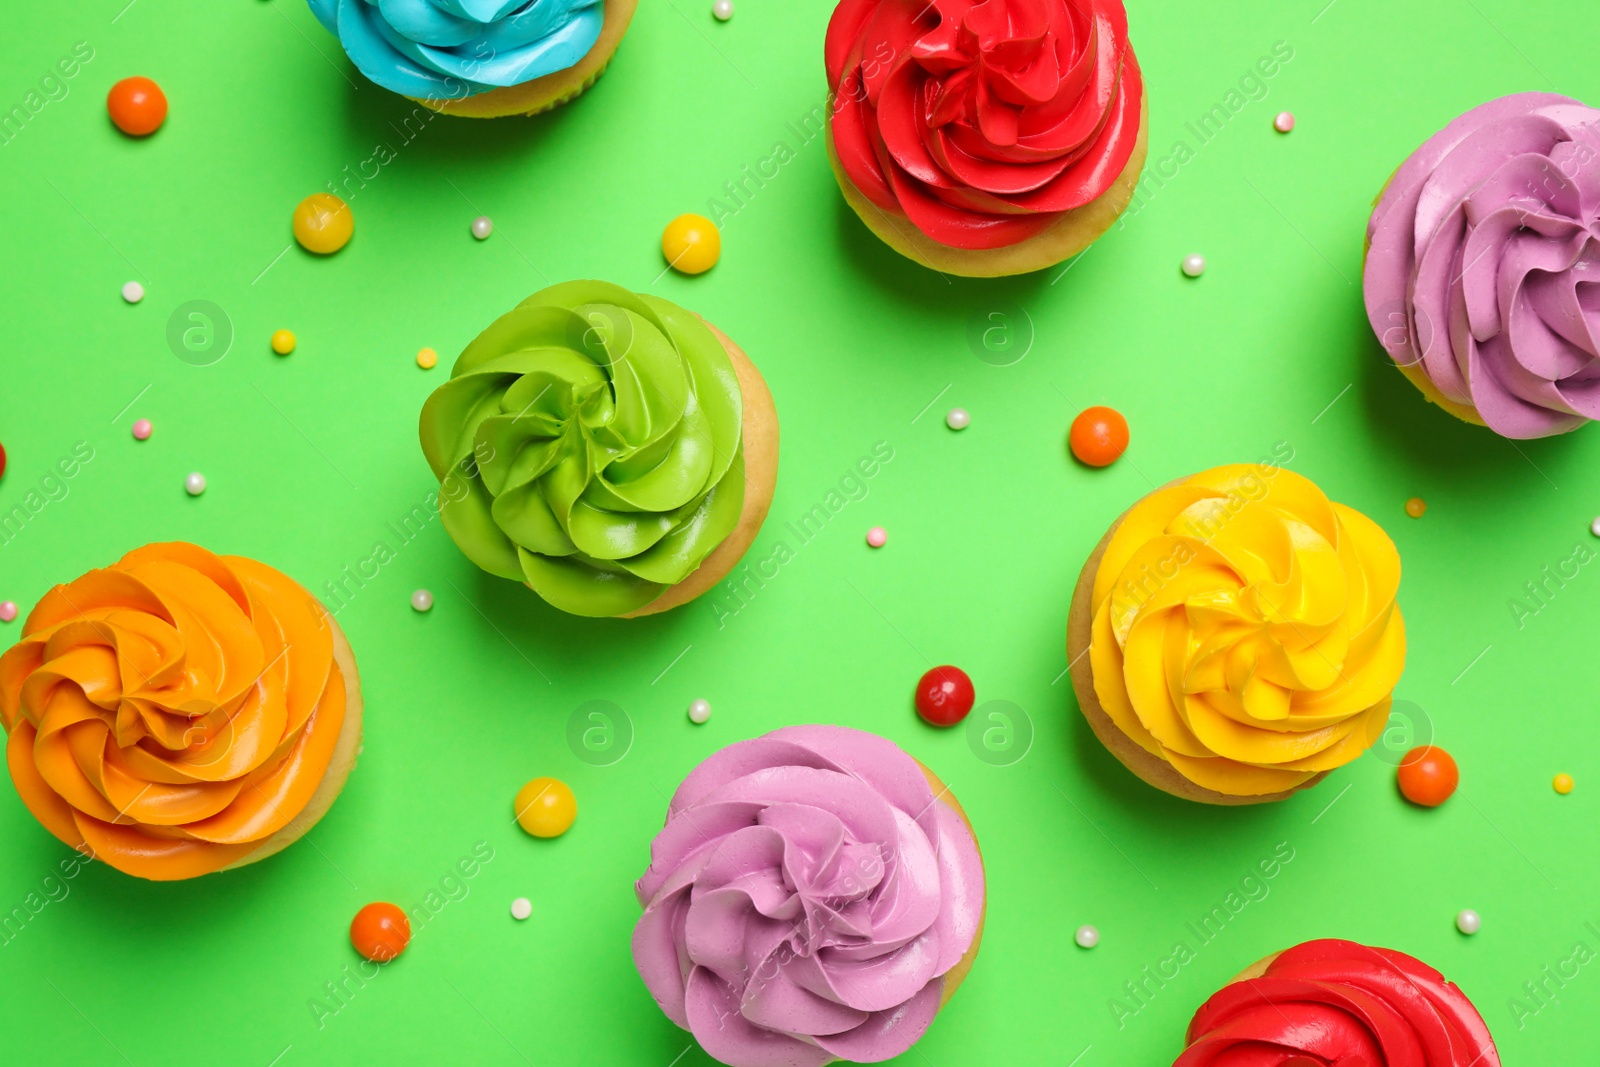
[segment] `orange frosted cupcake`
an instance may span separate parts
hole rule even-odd
[[[126,873],[154,880],[184,879],[250,863],[281,850],[307,831],[331,806],[354,763],[360,739],[361,701],[353,653],[333,618],[296,582],[272,568],[241,556],[220,557],[189,543],[148,545],[45,595],[26,619],[23,639],[0,658],[0,721],[7,732],[7,767],[22,799],[34,816],[61,841]]]

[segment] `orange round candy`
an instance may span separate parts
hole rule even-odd
[[[720,256],[720,233],[712,220],[697,214],[690,213],[678,216],[668,224],[662,235],[662,249],[669,265],[681,273],[693,275],[704,273],[716,264]]]
[[[571,789],[564,783],[554,778],[538,777],[528,782],[517,794],[514,804],[514,814],[519,825],[529,834],[541,838],[552,838],[563,834],[571,827],[576,815],[576,801]]]
[[[1419,518],[1423,516],[1427,509],[1427,505],[1425,501],[1418,497],[1414,497],[1407,500],[1405,507],[1406,514],[1413,518]]]
[[[1069,435],[1069,444],[1072,452],[1079,461],[1092,467],[1104,467],[1119,459],[1129,444],[1129,430],[1125,418],[1115,409],[1096,405],[1084,410],[1073,421]]]
[[[352,945],[365,958],[380,963],[386,963],[397,957],[407,946],[411,937],[411,929],[407,915],[399,906],[386,902],[373,902],[360,909],[351,923],[350,934]]]
[[[168,102],[161,88],[149,78],[134,76],[118,81],[107,94],[107,106],[111,121],[123,132],[132,136],[147,136],[159,128],[165,120],[168,109]]]
[[[353,215],[347,203],[332,193],[313,193],[300,202],[293,214],[293,230],[296,240],[309,251],[324,255],[331,254],[343,248],[353,236]]]
[[[1397,770],[1397,782],[1402,795],[1412,803],[1427,807],[1436,807],[1444,803],[1456,790],[1459,780],[1459,772],[1456,762],[1445,750],[1432,746],[1420,746],[1407,753]]]

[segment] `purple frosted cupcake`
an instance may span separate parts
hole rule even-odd
[[[1457,416],[1511,438],[1533,438],[1568,432],[1600,416],[1600,110],[1548,93],[1524,93],[1493,100],[1462,115],[1423,144],[1397,171],[1381,195],[1369,223],[1363,290],[1370,323],[1393,360],[1429,399]]]
[[[877,1063],[909,1050],[965,976],[979,948],[985,900],[983,868],[975,837],[960,806],[938,778],[890,741],[868,733],[835,726],[796,726],[732,745],[708,758],[686,778],[671,801],[665,827],[652,843],[650,868],[635,887],[644,910],[631,942],[638,971],[663,1012],[715,1058],[734,1067],[816,1067],[839,1059]]]

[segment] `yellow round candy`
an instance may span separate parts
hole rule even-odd
[[[1405,510],[1408,516],[1414,518],[1418,518],[1422,517],[1427,508],[1426,502],[1420,498],[1415,497],[1408,500],[1405,505]]]
[[[272,350],[279,355],[286,355],[292,353],[296,346],[296,336],[292,331],[285,329],[279,329],[273,333],[270,342]]]
[[[514,804],[514,814],[519,825],[529,834],[541,838],[552,838],[565,833],[571,826],[576,816],[576,801],[570,787],[555,778],[539,777],[530,781],[518,792]]]
[[[319,254],[331,254],[343,248],[353,236],[353,215],[348,204],[338,197],[328,193],[315,193],[302,200],[295,210],[293,218],[293,229],[296,240],[307,250]]]
[[[704,273],[716,264],[720,256],[720,234],[714,223],[704,216],[690,213],[681,215],[668,224],[662,235],[662,249],[670,267],[682,273],[693,275]]]
[[[438,355],[436,351],[430,347],[423,347],[417,354],[416,359],[417,365],[423,369],[431,369],[437,365],[438,359]]]
[[[1570,793],[1574,787],[1574,782],[1571,776],[1565,773],[1560,773],[1555,776],[1553,780],[1553,788],[1558,794],[1565,795]]]

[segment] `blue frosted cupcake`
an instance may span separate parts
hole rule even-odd
[[[369,80],[443,113],[481,118],[535,114],[565,103],[593,84],[605,68],[631,21],[638,0],[382,0],[308,0],[313,13],[338,39],[353,63]]]

